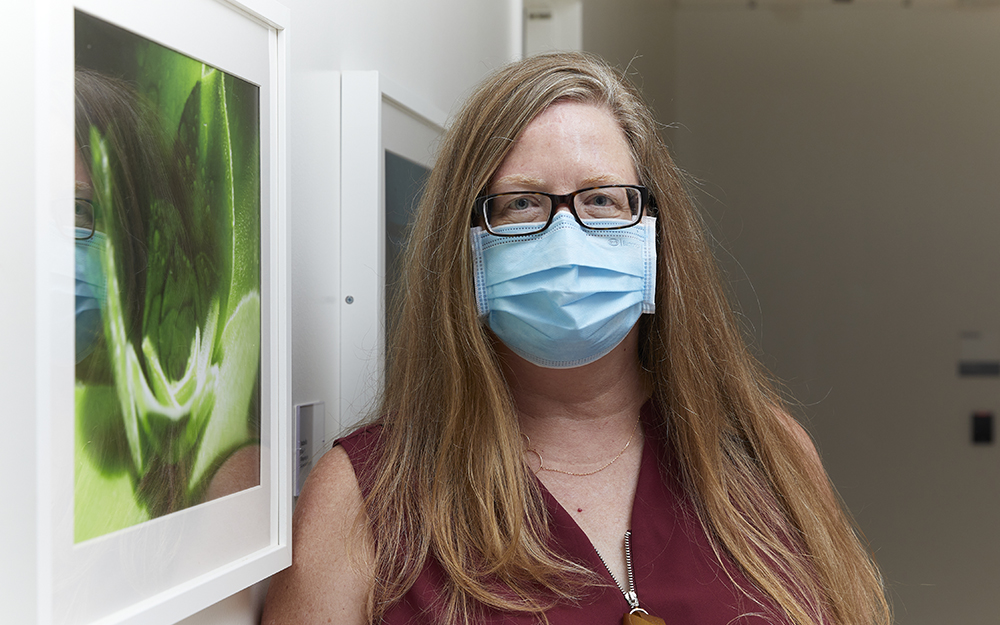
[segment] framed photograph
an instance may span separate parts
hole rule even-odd
[[[39,230],[38,253],[52,259],[45,292],[49,339],[38,362],[50,364],[49,401],[38,410],[51,435],[44,457],[50,479],[41,499],[51,507],[49,542],[41,552],[50,559],[41,623],[173,623],[290,565],[292,443],[289,394],[285,96],[288,10],[271,0],[79,0],[52,3],[52,150],[68,157],[50,170],[51,228]]]
[[[398,287],[400,256],[405,245],[409,227],[436,156],[437,148],[445,129],[446,113],[375,71],[350,71],[342,73],[341,210],[341,276],[344,298],[341,304],[341,390],[340,423],[343,429],[367,415],[380,387],[384,365],[388,306]]]

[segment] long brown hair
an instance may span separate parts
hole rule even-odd
[[[541,111],[557,100],[583,101],[607,108],[619,123],[631,148],[641,182],[650,189],[659,206],[656,314],[642,316],[639,358],[686,487],[721,560],[728,557],[796,623],[874,624],[890,620],[880,578],[819,469],[782,419],[783,402],[745,345],[728,304],[699,217],[657,131],[656,123],[636,90],[604,62],[583,53],[559,53],[532,57],[502,68],[484,81],[455,119],[445,138],[421,203],[407,251],[404,281],[389,339],[385,389],[375,415],[383,423],[381,457],[373,466],[366,505],[375,541],[374,585],[369,606],[373,623],[410,588],[429,556],[437,560],[446,574],[440,621],[471,623],[482,608],[543,613],[553,602],[579,600],[594,576],[549,548],[546,513],[535,481],[523,464],[517,415],[489,335],[476,314],[469,233],[474,198],[484,190],[518,135]]]

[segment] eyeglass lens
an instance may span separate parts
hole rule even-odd
[[[75,201],[75,225],[77,229],[76,239],[88,239],[92,237],[95,229],[95,219],[93,203],[89,200],[78,198]]]
[[[640,215],[642,206],[641,191],[637,187],[610,186],[582,190],[572,194],[574,210],[581,221],[590,228],[599,229],[615,229],[637,222]],[[491,228],[516,224],[539,223],[539,230],[544,228],[554,207],[552,196],[540,193],[524,192],[516,192],[495,195],[485,200],[485,212],[487,223]],[[624,220],[629,223],[624,224],[619,220]]]

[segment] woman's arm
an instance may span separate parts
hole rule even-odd
[[[358,523],[358,515],[363,506],[362,497],[353,468],[345,451],[337,445],[321,458],[309,476],[296,506],[293,523],[293,562],[291,567],[277,574],[271,579],[261,625],[293,624],[297,625],[322,624],[367,625],[366,606],[371,583],[371,537],[364,523]]]

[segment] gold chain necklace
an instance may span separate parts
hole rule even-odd
[[[540,467],[539,471],[546,471],[559,473],[572,476],[590,476],[605,470],[613,464],[623,455],[630,445],[638,429],[639,419],[637,420],[630,437],[624,446],[614,458],[599,468],[593,471],[580,473],[562,470],[556,468],[546,467],[542,457],[538,451],[530,447],[530,439],[526,434],[522,434],[526,440],[526,445],[525,452],[534,454],[539,460]]]

